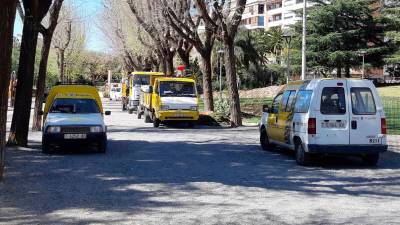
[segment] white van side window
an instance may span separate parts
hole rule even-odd
[[[309,90],[302,90],[298,92],[295,103],[294,112],[297,113],[307,113],[309,109],[311,99],[312,95],[313,92]]]
[[[346,107],[345,92],[343,87],[326,87],[322,89],[321,104],[320,110],[322,114],[331,115],[342,115],[346,114]]]
[[[376,107],[372,92],[369,88],[351,88],[351,92],[352,110],[354,115],[372,115],[376,114]]]
[[[297,91],[291,90],[287,90],[289,91],[285,91],[282,98],[282,104],[281,111],[283,112],[287,112],[291,111],[293,102],[296,92]]]

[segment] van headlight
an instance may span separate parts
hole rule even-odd
[[[160,109],[163,111],[169,110],[169,106],[167,105],[161,105]]]
[[[198,110],[198,106],[192,106],[191,105],[190,110],[197,111]]]
[[[90,132],[93,133],[98,133],[103,132],[103,127],[101,126],[91,126],[90,128]]]
[[[61,127],[59,126],[49,126],[47,129],[47,133],[60,133],[61,131]]]

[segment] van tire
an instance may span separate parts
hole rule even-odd
[[[159,119],[155,118],[153,121],[153,127],[155,128],[159,128],[161,121]]]
[[[106,153],[107,147],[107,138],[106,138],[98,144],[98,152],[101,153]]]
[[[143,122],[147,123],[151,123],[152,121],[150,117],[149,112],[146,107],[144,111],[144,115],[145,121]]]
[[[305,152],[302,142],[298,141],[296,144],[295,149],[295,156],[297,164],[304,166],[311,166],[312,162],[312,155],[309,153]]]
[[[379,155],[378,153],[376,154],[370,154],[362,156],[363,164],[367,166],[376,166],[379,160]]]
[[[133,114],[133,109],[132,108],[128,110],[128,112],[129,114]]]
[[[44,139],[42,139],[42,153],[45,154],[49,154],[53,151],[51,151],[51,147],[49,143]]]
[[[142,113],[141,115],[141,111],[138,111],[137,114],[137,118],[140,119],[141,119]]]
[[[270,144],[268,136],[266,131],[265,128],[262,128],[260,132],[260,142],[261,146],[264,151],[271,151],[273,150],[273,146]]]

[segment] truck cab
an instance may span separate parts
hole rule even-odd
[[[149,87],[146,94],[146,89],[144,94],[145,120],[153,123],[154,127],[159,127],[159,124],[171,121],[185,122],[193,126],[199,117],[199,103],[195,80],[188,78],[164,77],[162,78],[155,78],[154,85]]]
[[[360,156],[366,165],[377,165],[379,154],[387,150],[386,135],[386,119],[382,104],[376,89],[371,81],[354,79],[315,79],[313,80],[292,82],[287,85],[276,95],[271,106],[263,106],[264,113],[260,122],[260,140],[263,150],[271,150],[275,145],[295,150],[297,163],[301,165],[310,165],[317,154],[336,154]]]
[[[132,72],[128,77],[128,87],[129,89],[128,104],[127,108],[129,113],[132,114],[133,112],[137,112],[139,117],[140,117],[140,113],[138,113],[138,110],[140,104],[141,92],[141,87],[145,85],[150,85],[152,78],[154,81],[155,77],[159,77],[164,76],[164,73],[160,72]]]

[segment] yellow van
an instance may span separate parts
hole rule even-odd
[[[42,153],[51,153],[54,147],[69,144],[74,144],[78,145],[85,144],[93,144],[97,146],[99,152],[106,153],[107,141],[106,126],[103,119],[103,115],[111,115],[110,111],[103,111],[101,99],[96,88],[88,85],[59,85],[52,88],[47,98],[44,111],[40,113],[44,116],[42,139]]]
[[[192,126],[197,122],[199,115],[199,103],[195,80],[190,78],[165,77],[161,78],[155,78],[153,86],[143,87],[142,89],[144,93],[144,102],[143,106],[144,110],[145,122],[153,122],[154,127],[159,127],[160,123],[164,123],[170,121],[176,121],[185,122]]]

